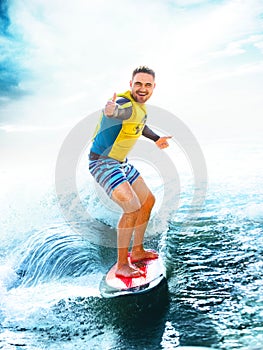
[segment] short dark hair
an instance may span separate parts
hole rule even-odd
[[[139,73],[146,73],[152,75],[152,76],[155,80],[155,72],[153,70],[146,66],[140,66],[138,67],[133,71],[132,76],[132,80],[136,74]]]

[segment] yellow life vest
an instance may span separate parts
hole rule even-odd
[[[132,114],[130,118],[122,121],[122,127],[117,137],[114,142],[110,151],[108,154],[109,157],[116,159],[120,161],[124,161],[128,154],[135,144],[137,140],[141,135],[146,122],[147,114],[146,105],[137,103],[133,98],[130,91],[127,91],[124,93],[116,95],[119,97],[123,97],[129,100],[128,104],[132,103]],[[119,107],[124,109],[126,104]]]

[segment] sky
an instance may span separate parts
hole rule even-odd
[[[201,143],[203,139],[238,138],[246,137],[261,139],[262,132],[263,88],[263,0],[257,0],[98,0],[77,0],[73,1],[57,0],[0,0],[0,155],[9,165],[15,157],[20,164],[48,156],[47,149],[52,152],[51,143],[57,149],[70,130],[87,115],[102,108],[107,100],[113,93],[128,90],[132,70],[139,65],[148,65],[156,71],[156,87],[150,103],[170,111],[183,121]]]

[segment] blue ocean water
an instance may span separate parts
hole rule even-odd
[[[178,165],[181,184],[180,201],[178,208],[173,208],[170,202],[164,222],[158,215],[158,206],[162,205],[162,187],[156,174],[147,168],[145,176],[157,197],[157,206],[150,224],[151,231],[146,242],[147,246],[158,249],[163,258],[167,274],[167,286],[162,286],[151,293],[135,297],[112,299],[105,299],[100,296],[98,286],[103,275],[116,260],[116,249],[110,245],[97,243],[101,240],[114,239],[118,212],[100,204],[91,190],[91,179],[86,176],[85,161],[80,166],[79,189],[81,198],[95,219],[88,222],[79,216],[73,198],[69,199],[75,216],[75,223],[66,222],[60,210],[52,179],[33,174],[31,168],[25,176],[14,171],[2,171],[1,177],[7,185],[1,189],[2,200],[1,204],[0,289],[0,349],[116,349],[153,350],[200,346],[224,350],[241,349],[262,349],[263,345],[263,216],[262,163],[263,145],[257,142],[244,140],[219,140],[202,144],[208,170],[208,188],[202,210],[190,220],[185,220],[191,201],[193,190],[191,174],[178,154],[173,161]]]

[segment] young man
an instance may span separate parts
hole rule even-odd
[[[162,149],[169,146],[167,140],[172,136],[166,137],[160,137],[153,132],[146,124],[147,115],[145,103],[151,96],[155,87],[155,74],[153,70],[145,66],[140,66],[133,71],[132,78],[130,82],[130,90],[118,95],[114,94],[112,100],[108,101],[103,111],[98,125],[95,134],[91,148],[89,169],[94,178],[104,189],[112,200],[118,204],[122,209],[123,213],[118,224],[117,234],[118,254],[116,276],[121,277],[140,277],[141,272],[132,262],[148,259],[154,259],[158,257],[158,253],[154,251],[144,249],[143,242],[145,232],[155,200],[153,195],[138,172],[133,165],[129,164],[126,157],[129,152],[136,142],[138,138],[142,135],[154,141],[158,147]],[[133,234],[134,235],[131,253],[131,264],[128,260],[128,248]]]

